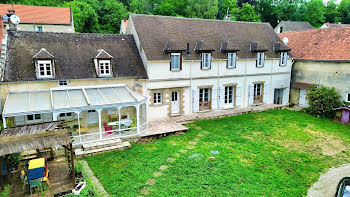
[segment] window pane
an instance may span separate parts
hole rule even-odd
[[[32,115],[27,115],[27,120],[34,120],[34,116]]]
[[[35,114],[35,120],[41,119],[41,115],[39,114]]]
[[[48,77],[50,74],[51,76],[51,71],[49,69],[47,72]]]

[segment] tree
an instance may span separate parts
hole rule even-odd
[[[333,118],[335,113],[333,109],[337,107],[340,107],[342,104],[340,100],[340,96],[337,92],[336,94],[335,88],[329,88],[324,86],[318,87],[317,88],[316,86],[308,90],[307,97],[309,106],[306,110],[308,113],[321,117]]]
[[[98,23],[98,16],[94,9],[88,4],[84,2],[76,1],[70,1],[72,2],[67,2],[62,5],[64,7],[72,7],[74,23],[75,31],[80,32],[98,32],[99,28]]]
[[[320,27],[324,22],[325,18],[324,14],[324,5],[322,0],[310,0],[310,1],[306,3],[307,10],[305,14],[305,19],[311,24],[316,27]]]
[[[275,9],[275,13],[278,20],[281,21],[285,21],[290,20],[294,21],[296,19],[294,18],[298,7],[298,4],[296,3],[292,3],[287,0],[281,0],[277,5]]]
[[[346,24],[350,24],[350,0],[342,0],[339,5],[338,10],[338,17],[336,18],[336,22],[341,22]]]
[[[273,0],[259,0],[256,5],[257,11],[261,16],[261,20],[264,22],[269,22],[273,28],[277,26],[277,17],[274,11],[275,9],[275,5],[273,4]]]
[[[218,0],[188,0],[188,5],[186,9],[186,16],[189,17],[196,18],[215,19],[218,12]]]
[[[303,4],[298,5],[296,12],[293,16],[293,19],[297,21],[307,21],[306,14],[308,9],[305,3],[301,3]]]
[[[231,17],[231,20],[235,20],[236,19],[239,12],[239,11],[236,0],[219,0],[219,6],[218,4],[219,9],[217,17],[219,19],[223,19],[227,14],[227,10]]]
[[[327,22],[334,23],[337,15],[338,15],[337,6],[337,5],[334,0],[330,0],[327,4],[325,8],[325,21]]]
[[[101,20],[100,18],[102,28],[101,32],[106,33],[119,33],[121,20],[125,17],[127,17],[127,12],[125,6],[117,1],[113,0],[103,0],[102,3],[102,8],[100,14]]]
[[[175,0],[163,0],[161,4],[156,6],[153,13],[157,15],[170,16],[176,16],[176,11]]]
[[[242,7],[239,12],[239,20],[242,21],[257,22],[261,22],[260,17],[260,16],[255,13],[255,11],[254,6],[253,6],[248,3],[244,3],[242,6]]]

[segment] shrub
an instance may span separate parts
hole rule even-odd
[[[342,104],[340,100],[340,96],[337,92],[336,94],[335,88],[329,88],[324,86],[318,87],[316,87],[316,86],[308,90],[307,96],[309,107],[305,110],[309,113],[319,117],[333,118],[335,114],[334,110],[333,109],[337,107],[340,107]]]
[[[1,186],[0,189],[0,197],[8,197],[10,194],[11,189],[10,185],[6,185],[5,184],[4,189],[5,190],[1,191]]]

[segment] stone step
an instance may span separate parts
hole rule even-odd
[[[82,147],[83,145],[83,150],[88,150],[96,148],[102,148],[108,146],[118,145],[118,144],[122,143],[122,140],[118,138],[116,139],[107,140],[96,142],[83,144]]]
[[[77,156],[81,156],[94,154],[106,152],[114,150],[127,148],[131,147],[131,146],[130,142],[126,141],[124,142],[122,142],[118,145],[107,146],[102,148],[98,148],[87,150],[79,149],[75,149],[75,155]]]

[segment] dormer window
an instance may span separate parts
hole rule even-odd
[[[227,64],[227,68],[235,68],[236,66],[236,52],[229,52],[231,53],[227,53],[227,59],[228,57]]]
[[[38,60],[39,76],[39,77],[44,78],[49,78],[53,77],[52,67],[52,63],[51,60]]]
[[[264,67],[264,62],[265,56],[264,52],[257,52],[257,67]]]
[[[280,66],[286,66],[287,64],[287,59],[288,55],[287,52],[281,52],[280,55]]]
[[[37,54],[33,56],[33,57],[35,64],[37,76],[37,78],[54,78],[55,76],[55,66],[54,68],[55,57],[46,50],[47,49],[42,48]]]
[[[113,76],[112,73],[112,62],[113,56],[112,56],[104,50],[103,49],[99,49],[98,51],[97,49],[97,54],[93,59],[95,66],[96,70],[96,74],[100,77],[108,77]]]
[[[106,76],[111,75],[111,71],[110,60],[99,60],[99,64],[100,74],[102,76]]]
[[[211,69],[211,53],[202,53],[201,56],[201,69]]]
[[[170,61],[171,66],[170,64],[171,71],[176,71],[181,70],[181,66],[182,68],[181,63],[182,65],[181,57],[181,53],[171,53],[171,63]]]

